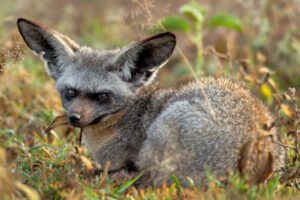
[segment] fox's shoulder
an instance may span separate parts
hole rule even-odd
[[[207,91],[207,92],[212,91],[217,91],[222,90],[226,92],[233,93],[238,93],[242,92],[242,94],[247,94],[251,95],[244,82],[235,80],[227,77],[215,77],[211,76],[209,77],[203,77],[197,80],[193,81],[188,84],[184,85],[179,88],[179,91],[198,91],[199,89],[203,89]]]
[[[220,78],[212,77],[204,77],[197,80],[193,81],[187,84],[181,86],[177,88],[169,90],[158,90],[153,94],[159,97],[163,97],[167,96],[175,101],[185,100],[204,99],[208,99],[212,101],[223,101],[227,98],[230,102],[233,98],[237,100],[240,99],[249,99],[256,100],[256,98],[249,89],[248,90],[243,82],[224,77]]]
[[[193,81],[187,84],[182,85],[176,88],[166,89],[161,89],[157,86],[152,86],[144,88],[133,102],[134,105],[138,105],[141,103],[155,106],[167,104],[168,105],[178,101],[209,101],[213,104],[218,107],[222,106],[226,107],[235,105],[237,107],[239,103],[244,105],[242,106],[247,106],[266,109],[266,107],[246,86],[243,82],[224,77],[216,78],[218,77],[204,77],[197,80]]]

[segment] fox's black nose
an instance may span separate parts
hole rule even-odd
[[[77,124],[80,120],[80,115],[78,114],[73,114],[69,115],[69,122],[72,124]]]

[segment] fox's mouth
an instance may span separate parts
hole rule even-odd
[[[78,121],[80,122],[76,123],[73,123],[69,122],[72,126],[76,127],[81,128],[92,125],[99,123],[105,118],[106,118],[119,112],[123,110],[123,108],[119,109],[115,111],[101,115],[94,119],[90,122],[86,123]]]
[[[69,120],[69,124],[75,127],[82,128],[86,126],[92,125],[98,123],[105,117],[109,115],[109,114],[107,115],[102,115],[96,118],[90,122],[79,121],[77,122],[73,122]]]
[[[80,121],[75,123],[69,122],[72,126],[80,128],[82,128],[86,126],[93,125],[98,123],[105,117],[111,115],[109,114],[105,114],[107,115],[102,115],[96,118],[90,122],[86,123],[84,122],[80,122]]]
[[[87,124],[87,126],[90,125],[96,124],[100,122],[103,118],[108,116],[114,113],[111,113],[109,114],[102,115],[94,119],[91,123]]]

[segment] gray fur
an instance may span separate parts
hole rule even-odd
[[[273,171],[283,166],[283,149],[268,137],[258,138],[263,135],[262,125],[271,123],[272,118],[264,105],[247,90],[239,84],[227,79],[204,78],[181,88],[165,90],[157,89],[150,84],[160,67],[164,65],[171,55],[175,46],[175,36],[170,33],[164,33],[132,44],[121,49],[107,50],[99,50],[86,47],[81,47],[66,37],[23,19],[18,19],[19,29],[28,46],[37,53],[45,52],[44,60],[51,63],[50,74],[56,81],[56,86],[61,95],[62,102],[69,115],[76,113],[80,116],[79,122],[71,124],[84,128],[83,135],[85,143],[92,153],[94,159],[103,165],[109,160],[111,164],[110,172],[125,169],[134,173],[144,172],[144,176],[138,183],[143,186],[159,185],[163,182],[170,180],[171,175],[176,175],[182,182],[188,176],[200,182],[205,176],[205,168],[210,169],[216,176],[226,176],[231,171],[237,170],[240,148],[250,139],[257,142],[263,147],[262,158],[270,152],[274,159]],[[250,165],[252,172],[256,170],[258,160],[253,159]],[[274,128],[267,132],[273,135],[273,140],[279,140]],[[72,99],[66,98],[69,89],[76,91]],[[258,154],[258,149],[252,149],[251,153],[255,159]],[[103,93],[108,94],[108,101],[105,94],[103,103]]]

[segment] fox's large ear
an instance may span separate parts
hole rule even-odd
[[[169,32],[165,32],[167,33],[162,33],[130,45],[121,50],[119,54],[115,58],[114,66],[118,69],[122,71],[122,78],[127,81],[132,83],[137,86],[143,85],[151,81],[155,75],[159,68],[161,68],[168,60],[170,56],[171,56],[176,44],[176,39],[175,35]]]
[[[61,73],[68,65],[71,61],[72,57],[79,47],[77,44],[67,37],[55,31],[48,30],[42,26],[35,23],[26,19],[20,18],[17,22],[18,28],[20,33],[28,47],[32,49],[35,53],[39,54],[44,61],[48,74],[55,79],[57,79]]]

